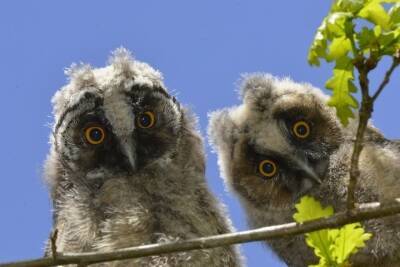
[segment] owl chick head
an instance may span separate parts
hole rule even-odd
[[[241,104],[237,106],[216,111],[210,114],[209,136],[213,147],[219,157],[218,161],[222,175],[229,187],[233,189],[246,203],[260,208],[275,209],[287,208],[297,198],[315,186],[323,182],[329,163],[329,156],[340,144],[342,135],[340,125],[335,115],[334,110],[326,105],[327,97],[319,90],[306,83],[296,83],[287,78],[282,79],[274,77],[268,74],[255,74],[244,77],[240,90]]]
[[[174,97],[169,94],[163,83],[161,73],[146,64],[133,59],[129,51],[123,48],[118,48],[112,55],[109,65],[103,68],[93,68],[88,65],[74,65],[66,71],[69,77],[69,83],[61,88],[52,99],[54,119],[53,133],[51,139],[52,148],[47,164],[54,167],[53,160],[62,165],[62,170],[66,169],[80,177],[87,177],[121,172],[126,173],[135,173],[150,165],[156,161],[167,160],[174,154],[175,148],[180,139],[180,131],[184,120],[183,112],[179,104]],[[48,168],[47,172],[58,171],[53,168]]]

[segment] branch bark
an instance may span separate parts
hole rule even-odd
[[[351,159],[350,174],[350,178],[348,188],[347,209],[350,210],[354,208],[355,198],[355,189],[357,184],[357,180],[360,174],[358,163],[359,163],[359,159],[363,146],[364,133],[367,126],[368,121],[371,116],[372,112],[373,104],[371,97],[369,95],[369,84],[368,75],[369,69],[363,64],[357,68],[359,71],[359,83],[361,88],[362,96],[361,106],[359,114],[359,118],[357,131]]]
[[[161,244],[152,244],[118,250],[111,252],[62,253],[58,252],[56,258],[51,257],[0,264],[0,267],[43,267],[70,264],[77,264],[81,266],[102,262],[130,259],[148,256],[177,252],[211,248],[241,243],[265,240],[301,234],[327,228],[336,228],[351,223],[394,215],[400,212],[400,198],[390,203],[384,205],[377,202],[361,204],[356,208],[352,210],[335,214],[332,217],[310,221],[302,224],[292,222],[280,225],[270,226],[260,228],[252,230],[206,237],[171,243]]]
[[[384,80],[382,82],[379,86],[377,90],[373,96],[372,99],[374,101],[376,100],[386,85],[389,83],[391,74],[392,74],[395,69],[400,63],[400,55],[398,55],[400,52],[399,50],[397,54],[397,55],[393,57],[393,60],[391,65],[389,69],[385,74]]]
[[[372,115],[374,102],[383,90],[389,81],[390,77],[394,70],[400,63],[400,58],[398,54],[393,57],[392,64],[387,72],[386,72],[383,80],[379,86],[375,94],[371,97],[369,94],[369,84],[368,75],[369,71],[376,67],[377,61],[371,57],[367,60],[363,59],[360,63],[355,64],[359,73],[359,80],[362,96],[361,106],[359,114],[359,118],[357,131],[351,159],[350,174],[350,178],[348,188],[347,207],[348,211],[354,208],[355,198],[355,191],[357,183],[357,180],[360,174],[359,167],[359,158],[363,148],[364,133],[367,127],[368,121]]]

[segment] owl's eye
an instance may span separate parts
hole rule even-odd
[[[276,164],[274,161],[270,160],[264,160],[259,163],[258,170],[260,174],[267,178],[271,178],[272,177],[276,174],[278,169]]]
[[[154,113],[150,111],[146,111],[138,116],[136,122],[137,126],[145,129],[153,127],[155,124],[155,117]]]
[[[99,126],[89,126],[91,127],[87,127],[84,131],[84,135],[86,140],[89,144],[95,145],[98,145],[104,142],[105,136],[105,131],[103,127]]]
[[[299,120],[301,121],[298,121],[293,124],[292,131],[295,137],[300,138],[298,139],[303,139],[307,138],[310,134],[311,129],[309,124],[303,120]]]

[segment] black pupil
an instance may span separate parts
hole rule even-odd
[[[95,141],[96,142],[100,141],[103,137],[103,134],[101,130],[96,128],[90,131],[90,136],[91,140]]]
[[[303,136],[307,134],[307,130],[306,126],[302,125],[299,125],[301,126],[296,127],[296,131],[299,135]]]
[[[272,174],[275,170],[275,166],[274,168],[273,164],[269,163],[264,163],[262,167],[263,168],[263,172],[267,174]]]
[[[145,114],[144,114],[140,116],[139,121],[140,119],[140,124],[144,127],[149,127],[151,123],[151,119],[149,115]]]

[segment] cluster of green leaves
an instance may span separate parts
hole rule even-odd
[[[315,254],[319,259],[319,263],[312,267],[340,267],[349,266],[348,260],[351,255],[357,252],[358,249],[364,247],[367,240],[371,238],[372,234],[365,232],[360,223],[352,223],[344,226],[338,229],[325,229],[305,234],[306,242],[309,247],[313,248]],[[313,198],[305,195],[296,206],[297,211],[293,217],[297,223],[302,223],[311,220],[322,218],[327,218],[333,215],[334,211],[331,205],[325,208],[323,208],[319,202]]]
[[[361,62],[368,57],[369,61],[366,64],[376,65],[383,56],[393,56],[400,50],[400,0],[336,0],[333,5],[329,13],[318,29],[314,40],[309,51],[308,60],[311,65],[319,66],[321,58],[329,62],[335,62],[335,66],[333,71],[333,75],[326,83],[326,87],[334,92],[328,104],[336,108],[337,114],[343,124],[347,125],[350,118],[354,117],[353,109],[358,108],[358,103],[352,94],[356,92],[357,88],[354,84],[354,68],[360,60]]]

